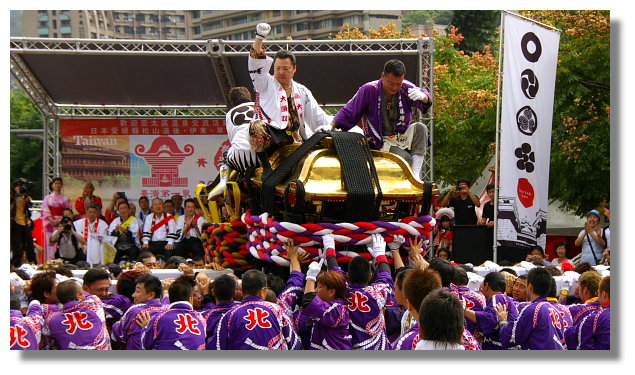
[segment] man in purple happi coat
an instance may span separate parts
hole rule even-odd
[[[369,82],[361,86],[356,93],[343,108],[338,111],[331,124],[318,127],[318,131],[329,131],[337,128],[348,131],[355,127],[361,120],[363,132],[374,148],[395,153],[402,157],[411,165],[414,175],[419,177],[423,163],[428,141],[428,131],[426,126],[419,122],[412,122],[415,108],[425,113],[432,104],[431,94],[426,90],[417,87],[412,83],[405,79],[406,67],[402,61],[394,59],[386,62],[379,80]]]
[[[32,298],[37,300],[41,303],[42,315],[44,322],[41,333],[41,337],[39,346],[39,350],[55,350],[59,349],[55,341],[51,336],[50,331],[46,322],[51,314],[60,310],[61,306],[57,299],[56,290],[59,282],[55,271],[45,271],[34,275],[31,281],[30,290]]]
[[[144,328],[141,337],[141,343],[142,349],[151,350],[205,350],[206,322],[200,313],[193,308],[193,289],[197,282],[191,277],[185,275],[176,279],[169,287],[168,291],[170,304],[150,318],[150,313],[139,313]]]
[[[277,296],[277,303],[292,321],[295,330],[300,338],[304,350],[309,350],[311,346],[311,326],[307,323],[308,319],[306,315],[301,314],[301,304],[304,291],[304,283],[305,275],[301,272],[301,268],[299,262],[300,257],[307,258],[307,255],[300,255],[296,250],[291,240],[286,244],[287,254],[287,258],[290,262],[290,274],[288,278],[284,290]],[[292,254],[298,253],[297,260],[295,257],[289,258],[289,248]]]
[[[594,270],[588,271],[581,274],[576,284],[576,290],[575,297],[579,298],[584,303],[574,304],[568,306],[570,312],[573,320],[573,324],[577,324],[586,316],[601,308],[601,304],[598,300],[597,292],[602,276]]]
[[[403,333],[392,345],[392,350],[414,350],[417,344],[420,340],[419,329],[419,307],[425,297],[432,291],[441,288],[441,279],[438,273],[430,269],[423,270],[421,269],[415,269],[407,273],[403,281],[403,291],[406,307],[410,315],[416,320],[414,324]]]
[[[591,313],[587,314],[573,326],[566,330],[565,335],[566,345],[569,350],[610,350],[610,275],[602,279],[599,285],[598,297],[601,307],[592,311]]]
[[[126,311],[132,304],[130,300],[126,296],[119,294],[112,294],[109,292],[111,284],[110,273],[103,269],[92,268],[85,273],[83,279],[83,289],[89,294],[99,297],[102,301],[107,323],[110,328],[115,322],[120,320]]]
[[[473,323],[482,338],[481,345],[483,350],[499,350],[503,349],[499,336],[499,324],[496,307],[499,304],[506,306],[509,320],[516,320],[518,316],[518,312],[513,299],[505,294],[506,286],[506,281],[504,276],[498,272],[492,272],[486,275],[481,285],[480,290],[486,299],[486,304],[482,310],[477,311],[466,306],[465,313],[466,320]]]
[[[562,330],[563,322],[559,311],[552,306],[547,299],[547,295],[551,286],[552,275],[545,268],[535,268],[529,271],[527,278],[527,286],[529,298],[531,303],[520,312],[516,320],[508,320],[508,312],[506,306],[497,304],[498,319],[501,326],[499,333],[500,343],[504,349],[520,344],[521,350],[564,350],[564,336]]]
[[[467,285],[469,281],[466,269],[459,267],[455,267],[453,282],[455,286],[455,291],[458,295],[459,300],[464,302],[464,307],[473,311],[483,311],[486,302],[486,298],[481,291],[472,291]],[[478,332],[476,328],[476,323],[466,318],[465,327],[480,343],[482,340],[481,332]]]
[[[141,342],[141,337],[143,330],[137,323],[139,315],[148,312],[151,317],[164,310],[164,307],[161,302],[162,293],[163,293],[161,281],[155,276],[151,274],[145,274],[136,278],[135,291],[132,296],[135,304],[128,309],[120,320],[113,324],[111,336],[112,340],[117,342],[126,343],[126,350],[138,350],[142,349]]]
[[[293,323],[281,307],[276,304],[264,301],[267,293],[267,279],[265,274],[258,270],[249,270],[242,276],[242,291],[244,297],[241,304],[232,308],[221,318],[213,335],[211,349],[218,350],[292,350],[301,349],[301,342],[293,327]]]
[[[310,329],[307,349],[314,350],[348,350],[352,349],[351,335],[349,329],[350,320],[348,310],[346,280],[342,272],[328,271],[320,273],[323,260],[318,263],[314,262],[310,264],[306,277],[306,283],[302,297],[302,309],[299,316],[304,317],[304,326]],[[287,251],[287,257],[290,261],[291,273],[295,275],[302,275],[300,265],[297,248],[293,243],[289,242],[286,247]],[[332,234],[323,236],[324,250],[334,251],[334,238]]]
[[[232,308],[240,304],[233,300],[236,289],[236,280],[230,275],[222,275],[217,277],[211,285],[211,292],[215,299],[215,306],[202,314],[207,323],[206,332],[207,343],[206,341],[206,349],[210,350],[214,347],[211,339],[219,322],[226,313]]]
[[[386,334],[385,320],[383,311],[389,295],[393,293],[393,282],[389,267],[386,261],[386,244],[381,234],[373,234],[371,244],[368,250],[377,264],[377,276],[375,282],[368,285],[371,275],[370,261],[361,256],[354,257],[350,262],[348,268],[348,285],[347,292],[353,349],[360,350],[387,350],[390,346]],[[344,273],[337,265],[335,250],[327,249],[325,254],[329,269]]]
[[[110,350],[111,348],[102,302],[98,297],[83,291],[81,286],[73,279],[58,283],[56,294],[59,301],[63,306],[61,310],[50,315],[46,321],[52,336],[61,350]]]
[[[26,316],[23,316],[20,310],[20,301],[17,294],[12,292],[10,302],[10,350],[38,350],[39,343],[41,338],[41,333],[44,323],[44,319],[42,315],[42,308],[40,302],[36,300],[31,301],[27,310]]]

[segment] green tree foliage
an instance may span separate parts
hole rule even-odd
[[[410,27],[415,25],[438,24],[446,25],[451,23],[452,18],[453,14],[453,10],[416,10],[407,13],[403,15],[401,19],[403,28]]]
[[[42,199],[42,141],[37,139],[29,138],[22,138],[12,134],[10,137],[10,177],[12,181],[18,178],[23,177],[34,183],[35,187],[30,193],[33,199]],[[31,100],[23,91],[17,90],[12,90],[10,94],[10,124],[11,129],[42,129],[42,116]]]
[[[496,10],[455,10],[450,24],[457,27],[465,39],[461,45],[461,50],[468,54],[480,51],[487,45],[491,45],[497,35],[497,32],[500,25],[500,11]]]
[[[498,57],[491,53],[489,47],[485,47],[485,53],[476,52],[470,56],[454,48],[463,41],[463,36],[453,27],[447,36],[439,36],[435,39],[434,106],[435,125],[434,132],[434,175],[437,182],[455,184],[458,178],[467,177],[473,181],[481,175],[483,169],[494,154],[495,138]]]
[[[609,11],[528,11],[521,14],[561,29],[553,121],[549,197],[562,201],[565,207],[573,210],[580,215],[610,200],[610,16]]]

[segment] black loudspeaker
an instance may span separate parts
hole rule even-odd
[[[455,262],[461,264],[470,263],[475,266],[479,266],[488,260],[493,260],[493,251],[492,247],[493,241],[493,229],[485,226],[471,225],[455,225],[453,236],[453,258]]]

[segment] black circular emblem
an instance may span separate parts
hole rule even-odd
[[[536,114],[533,109],[529,106],[524,106],[518,111],[516,116],[517,124],[519,131],[524,134],[530,136],[536,131],[537,127],[537,118]]]
[[[254,115],[254,111],[252,106],[248,105],[245,105],[234,109],[231,115],[232,122],[237,126],[250,123],[253,119]]]
[[[539,87],[539,83],[537,78],[534,73],[531,69],[525,69],[521,74],[521,88],[525,96],[529,99],[534,99],[538,93]]]
[[[537,62],[541,56],[542,50],[541,44],[539,39],[533,32],[529,32],[524,35],[521,41],[521,46],[522,52],[525,58],[530,62]],[[529,51],[528,47],[531,42],[534,46],[534,52]]]

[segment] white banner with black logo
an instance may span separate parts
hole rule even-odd
[[[537,244],[545,249],[552,121],[556,72],[559,43],[559,33],[532,22],[521,19],[510,14],[504,14],[504,25],[503,79],[500,148],[500,183],[498,207],[497,239],[501,245],[519,248],[528,248]]]

